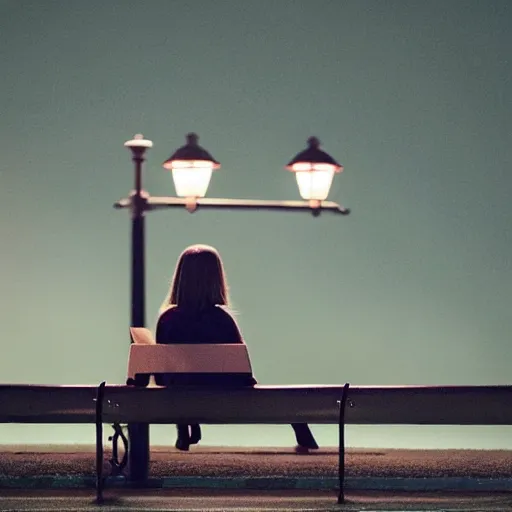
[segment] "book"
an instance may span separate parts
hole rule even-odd
[[[152,345],[156,344],[156,342],[151,331],[147,328],[135,327],[130,327],[130,333],[133,343],[140,345]]]

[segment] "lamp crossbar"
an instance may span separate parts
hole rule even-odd
[[[194,203],[196,209],[212,209],[263,210],[300,211],[327,211],[348,216],[350,209],[344,207],[332,201],[322,201],[316,206],[312,207],[308,201],[290,200],[266,200],[244,199],[204,198],[198,198]],[[172,208],[187,208],[191,202],[186,198],[168,196],[149,196],[144,198],[144,210],[152,210]],[[120,209],[132,207],[132,197],[121,199],[114,204],[114,207]]]

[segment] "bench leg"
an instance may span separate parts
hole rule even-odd
[[[338,471],[339,483],[338,504],[344,503],[344,488],[345,466],[345,440],[344,436],[345,416],[345,408],[347,400],[347,396],[349,387],[349,383],[345,383],[341,398],[339,402],[339,421],[338,425],[339,429],[339,456]]]
[[[104,380],[97,388],[96,403],[96,477],[96,499],[97,503],[103,503],[103,487],[104,483],[103,472],[103,459],[104,455],[103,450],[103,408],[104,390],[106,383]]]
[[[128,461],[129,444],[127,438],[123,431],[123,427],[119,423],[115,423],[111,426],[114,430],[114,434],[107,439],[112,442],[112,457],[109,461],[111,465],[111,476],[122,476],[126,477],[124,470]],[[119,438],[122,441],[124,450],[123,456],[121,461],[119,461]]]

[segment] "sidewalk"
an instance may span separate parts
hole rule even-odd
[[[362,491],[347,492],[345,504],[337,505],[336,493],[332,491],[272,491],[182,490],[153,489],[144,491],[122,490],[109,490],[105,503],[99,506],[94,503],[94,492],[85,490],[17,491],[0,489],[0,510],[8,510],[20,512],[107,512],[136,511],[159,512],[170,511],[207,512],[250,512],[273,511],[289,512],[336,511],[367,511],[452,512],[456,511],[473,512],[501,512],[512,510],[512,499],[510,494],[496,493],[413,493]]]
[[[188,452],[181,452],[169,447],[152,447],[150,473],[152,486],[161,488],[288,489],[337,489],[338,456],[336,448],[327,448],[305,455],[298,455],[290,448],[224,448],[195,446]],[[466,490],[512,491],[512,451],[448,450],[402,450],[348,449],[346,455],[346,490],[398,490],[411,491]],[[94,488],[95,466],[95,446],[63,445],[29,446],[0,446],[0,488]],[[105,455],[105,474],[110,474],[109,453],[108,449]],[[124,478],[109,483],[114,486],[125,486]]]

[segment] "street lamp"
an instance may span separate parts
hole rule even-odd
[[[330,201],[326,201],[334,175],[344,168],[329,155],[320,149],[320,143],[316,137],[309,137],[308,148],[295,156],[285,168],[295,173],[300,193],[304,201],[249,200],[210,198],[205,197],[213,171],[220,168],[220,163],[213,158],[210,153],[198,145],[198,136],[192,132],[186,136],[186,143],[177,150],[163,163],[163,167],[171,171],[174,182],[177,197],[165,196],[161,197],[151,196],[142,189],[142,168],[145,152],[154,145],[140,134],[123,144],[131,150],[134,164],[134,189],[128,198],[121,199],[113,205],[117,208],[130,208],[132,221],[131,246],[131,327],[145,327],[145,266],[144,215],[146,211],[167,208],[185,208],[191,213],[200,208],[299,211],[309,211],[316,217],[323,210],[345,215],[349,214],[350,210]],[[149,425],[137,423],[128,425],[129,439],[129,449],[130,479],[133,483],[146,484],[149,473]]]
[[[285,168],[295,173],[300,195],[303,199],[307,200],[312,208],[317,208],[321,206],[321,202],[327,198],[333,180],[334,174],[342,171],[343,167],[328,154],[320,149],[320,142],[318,138],[311,136],[308,140],[308,148],[298,154],[290,161]]]
[[[197,198],[201,198],[205,196],[214,169],[220,169],[220,164],[205,149],[198,145],[198,136],[194,133],[189,133],[186,137],[187,143],[174,152],[163,164],[163,168],[171,170],[177,196],[186,198],[186,206],[189,211],[195,210],[197,203]]]

